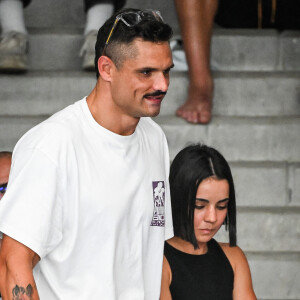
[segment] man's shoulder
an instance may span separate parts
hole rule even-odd
[[[67,128],[74,125],[78,123],[80,115],[82,115],[82,111],[83,99],[72,104],[57,112],[51,116],[39,125],[45,125],[61,127],[65,127]]]
[[[71,138],[73,134],[77,132],[76,127],[80,127],[78,115],[80,115],[79,111],[78,102],[77,102],[69,106],[56,113],[50,117],[32,128],[21,137],[17,144],[19,146],[30,148],[36,148],[44,146],[42,145],[53,144],[63,142],[67,142]]]
[[[162,129],[152,118],[148,117],[144,117],[140,119],[140,127],[147,131],[149,131],[149,133],[157,134],[158,135],[165,136],[165,135]]]

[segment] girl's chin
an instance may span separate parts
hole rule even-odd
[[[207,235],[203,236],[204,235],[200,236],[196,236],[196,239],[198,243],[206,243],[210,241],[213,237],[213,235]]]

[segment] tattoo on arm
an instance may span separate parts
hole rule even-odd
[[[12,300],[24,300],[28,299],[31,300],[32,298],[33,292],[33,288],[31,284],[28,284],[26,288],[17,285],[12,289],[12,293],[13,297]],[[27,297],[24,296],[26,295]]]

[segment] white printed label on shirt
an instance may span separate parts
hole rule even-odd
[[[153,194],[154,206],[153,215],[152,219],[151,226],[157,226],[164,227],[165,225],[165,186],[164,181],[154,181],[152,182]]]

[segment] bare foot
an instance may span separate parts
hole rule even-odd
[[[176,110],[176,115],[182,118],[191,123],[196,123],[205,124],[209,123],[211,119],[212,107],[213,88],[212,83],[204,87],[197,87],[190,85],[189,90],[188,97],[185,103],[180,107]]]

